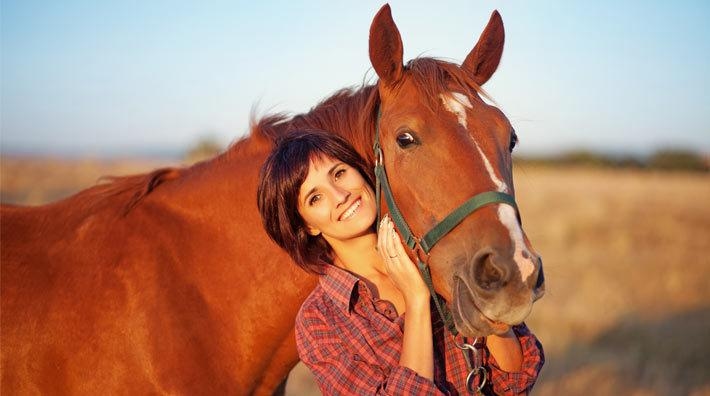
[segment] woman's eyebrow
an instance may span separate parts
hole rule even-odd
[[[330,170],[329,170],[328,174],[332,176],[335,172],[336,168],[337,168],[345,163],[342,162],[337,162],[339,163],[334,164]]]
[[[345,163],[343,162],[338,162],[331,167],[328,172],[328,175],[332,177],[335,172],[336,168],[337,168]],[[308,197],[317,190],[317,187],[312,187],[304,196],[303,202],[307,204]]]
[[[306,204],[308,203],[308,199],[313,193],[317,191],[317,187],[312,187],[308,192],[307,191],[303,197],[303,203]]]

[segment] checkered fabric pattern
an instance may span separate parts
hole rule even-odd
[[[455,346],[453,336],[445,330],[436,310],[432,307],[432,320],[434,343],[434,382],[420,376],[415,371],[399,365],[405,315],[398,316],[395,307],[388,301],[375,299],[367,286],[354,275],[334,266],[328,266],[325,274],[320,276],[319,284],[302,306],[296,321],[296,339],[300,358],[312,371],[323,395],[468,395],[465,383],[469,371],[462,351]],[[481,359],[489,377],[482,394],[512,395],[527,394],[534,384],[544,363],[544,353],[540,343],[524,324],[513,328],[522,346],[523,366],[521,371],[510,373],[501,370],[492,356],[483,347]]]

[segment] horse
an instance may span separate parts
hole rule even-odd
[[[213,158],[188,167],[165,167],[145,174],[112,178],[66,199],[38,207],[2,206],[0,213],[2,324],[1,390],[3,394],[282,394],[288,373],[298,360],[294,336],[294,320],[300,305],[315,286],[317,278],[297,268],[264,233],[255,203],[259,169],[275,142],[285,132],[296,129],[321,129],[346,137],[369,164],[374,166],[373,137],[378,132],[383,160],[397,204],[413,233],[419,236],[469,197],[488,190],[513,194],[511,149],[517,139],[511,124],[500,110],[482,100],[482,87],[497,69],[503,51],[504,31],[501,16],[495,11],[480,37],[461,65],[422,56],[403,64],[402,39],[386,4],[371,21],[368,53],[378,80],[373,84],[340,90],[301,115],[270,114],[252,122],[250,133]],[[464,336],[487,335],[524,320],[544,289],[541,261],[523,232],[517,211],[510,205],[495,202],[466,217],[430,251],[427,260],[436,290],[452,308],[455,325]]]

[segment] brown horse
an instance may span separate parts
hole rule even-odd
[[[2,394],[270,394],[282,389],[286,375],[297,361],[292,323],[299,307],[317,280],[301,271],[267,238],[258,215],[255,197],[259,167],[282,132],[296,128],[319,128],[345,136],[370,163],[375,163],[371,149],[378,112],[385,164],[397,203],[415,234],[420,235],[470,196],[488,190],[513,193],[510,151],[516,138],[509,122],[499,110],[481,101],[479,87],[495,72],[502,53],[504,35],[501,17],[495,12],[479,40],[461,66],[428,58],[418,58],[403,66],[401,38],[387,5],[373,19],[370,35],[370,59],[379,79],[376,85],[338,92],[308,112],[291,118],[277,115],[264,118],[254,125],[250,135],[211,160],[186,168],[160,169],[145,175],[124,177],[88,189],[64,200],[37,208],[2,206],[2,298]],[[542,290],[540,261],[522,231],[513,207],[494,203],[469,216],[432,250],[429,262],[437,290],[450,303],[458,329],[466,335],[488,334],[524,319]]]

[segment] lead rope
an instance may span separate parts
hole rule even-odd
[[[478,347],[479,337],[475,338],[472,344],[467,343],[465,337],[462,336],[462,342],[460,345],[455,338],[460,334],[454,325],[451,313],[438,297],[434,289],[432,280],[428,265],[418,258],[417,261],[419,270],[429,290],[437,310],[445,326],[451,334],[454,345],[462,351],[469,372],[466,378],[466,387],[470,394],[480,394],[487,381],[487,373],[483,365],[481,353],[481,348]],[[467,351],[471,351],[473,355],[473,363]],[[485,339],[483,339],[480,346],[485,345]]]
[[[421,250],[426,256],[428,262],[428,251],[439,238],[449,230],[442,231],[431,244],[422,247],[421,242],[411,232],[393,199],[384,167],[382,150],[379,141],[379,128],[381,112],[378,107],[373,148],[375,157],[375,182],[377,225],[382,220],[381,199],[382,190],[384,185],[386,203],[393,221],[405,238],[406,245],[415,252],[417,259],[417,266],[429,290],[432,299],[443,323],[452,335],[454,345],[462,351],[469,372],[466,378],[466,388],[470,394],[480,395],[487,382],[487,372],[482,363],[481,349],[476,347],[480,338],[475,338],[473,344],[468,344],[463,336],[461,345],[456,341],[456,337],[459,333],[454,324],[451,313],[438,297],[434,288],[428,264],[420,258],[418,251]],[[473,363],[467,351],[471,351],[473,355]],[[455,224],[446,226],[452,229]],[[483,339],[481,346],[486,345]],[[425,242],[430,233],[425,236]]]

